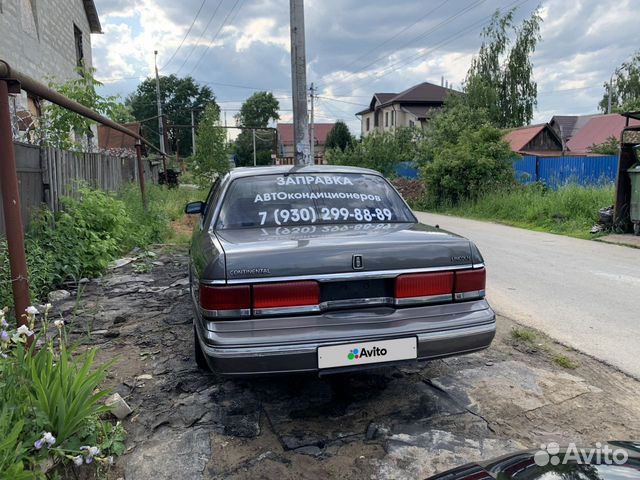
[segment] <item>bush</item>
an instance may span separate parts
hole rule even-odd
[[[49,327],[47,305],[39,334],[35,334],[37,309],[28,308],[27,326],[11,329],[5,319],[6,309],[0,311],[0,479],[45,478],[39,465],[48,460],[57,463],[90,463],[95,459],[97,464],[109,465],[112,461],[108,454],[121,454],[123,450],[124,431],[119,424],[113,425],[99,418],[99,414],[109,410],[101,401],[109,392],[98,389],[112,364],[94,366],[96,351],[91,349],[82,355],[74,355],[66,343],[63,320],[56,320],[53,334],[46,332]],[[26,341],[34,339],[30,347]],[[43,344],[36,348],[39,339]]]
[[[360,141],[354,143],[343,150],[338,148],[328,150],[325,155],[328,163],[336,165],[347,165],[368,168],[378,171],[388,177],[395,177],[395,168],[399,163],[415,159],[419,140],[422,136],[422,130],[413,128],[399,128],[392,132],[372,132]]]
[[[424,165],[421,172],[426,185],[429,203],[436,205],[449,204],[455,204],[463,200],[476,198],[485,192],[501,189],[514,183],[513,154],[508,143],[502,140],[502,131],[485,124],[477,130],[469,131],[455,144],[450,143],[435,151],[433,160]]]
[[[148,200],[148,210],[143,209],[138,185],[130,184],[123,188],[119,196],[112,195],[102,191],[81,187],[76,198],[66,197],[62,199],[63,210],[55,214],[47,210],[38,211],[25,238],[25,243],[30,280],[31,295],[33,299],[43,300],[48,292],[69,282],[76,282],[82,278],[100,275],[112,260],[135,247],[144,247],[150,244],[164,242],[172,233],[170,222],[182,217],[185,203],[203,196],[203,192],[192,189],[166,189],[152,184],[147,190]],[[12,305],[12,298],[8,254],[6,240],[0,238],[0,304]]]

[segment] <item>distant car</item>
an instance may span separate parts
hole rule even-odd
[[[305,372],[331,373],[417,359],[424,360],[487,349],[495,334],[495,315],[485,298],[485,268],[481,254],[472,242],[455,234],[420,224],[400,195],[379,172],[358,168],[328,166],[237,168],[213,184],[206,201],[187,204],[186,213],[201,215],[192,237],[190,274],[194,313],[195,358],[199,366],[227,375]]]

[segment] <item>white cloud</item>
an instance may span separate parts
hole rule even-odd
[[[399,92],[421,81],[439,83],[442,75],[458,88],[464,78],[472,57],[479,50],[481,25],[504,0],[490,0],[457,16],[469,3],[464,0],[451,0],[428,16],[431,3],[414,0],[369,0],[364,7],[361,0],[307,0],[305,4],[307,44],[308,80],[320,85],[320,95],[339,99],[318,101],[317,117],[326,120],[340,116],[359,129],[354,113],[363,108],[350,103],[367,104],[373,92]],[[608,79],[612,71],[637,48],[637,27],[640,17],[634,0],[544,0],[541,14],[544,19],[541,31],[542,39],[533,58],[535,75],[540,93],[536,120],[548,120],[551,114],[585,113],[594,112],[602,95],[602,83]],[[193,74],[196,79],[210,82],[219,100],[242,100],[254,92],[249,87],[272,90],[281,95],[290,91],[289,24],[287,0],[244,0],[213,43],[212,39],[235,1],[223,0],[207,31],[206,26],[218,1],[208,0],[186,41],[163,73]],[[94,57],[100,78],[138,77],[153,74],[153,50],[159,50],[159,63],[162,67],[181,43],[202,0],[139,0],[133,3],[122,0],[97,0],[105,35],[94,37]],[[128,94],[137,84],[137,80],[124,80],[108,84],[108,93]],[[530,14],[537,3],[529,0],[516,14],[518,20]],[[290,99],[282,99],[282,109],[290,109]],[[230,111],[238,108],[238,102],[225,105]],[[290,119],[290,112],[283,112],[282,119]]]

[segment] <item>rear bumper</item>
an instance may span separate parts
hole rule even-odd
[[[197,316],[196,321],[198,340],[211,369],[223,375],[248,375],[307,372],[336,373],[347,369],[318,370],[317,347],[364,341],[378,341],[396,338],[417,337],[418,361],[456,355],[484,349],[491,344],[496,332],[495,314],[485,300],[467,302],[401,309],[373,308],[356,311],[336,312],[313,316],[229,322],[212,322]],[[367,367],[385,366],[381,362]]]

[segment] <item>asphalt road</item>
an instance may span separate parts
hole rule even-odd
[[[540,329],[558,341],[611,364],[640,379],[640,250],[626,247],[532,231],[491,223],[433,214],[416,212],[420,221],[463,235],[475,242],[483,254],[487,267],[487,297],[496,311],[522,324]]]

